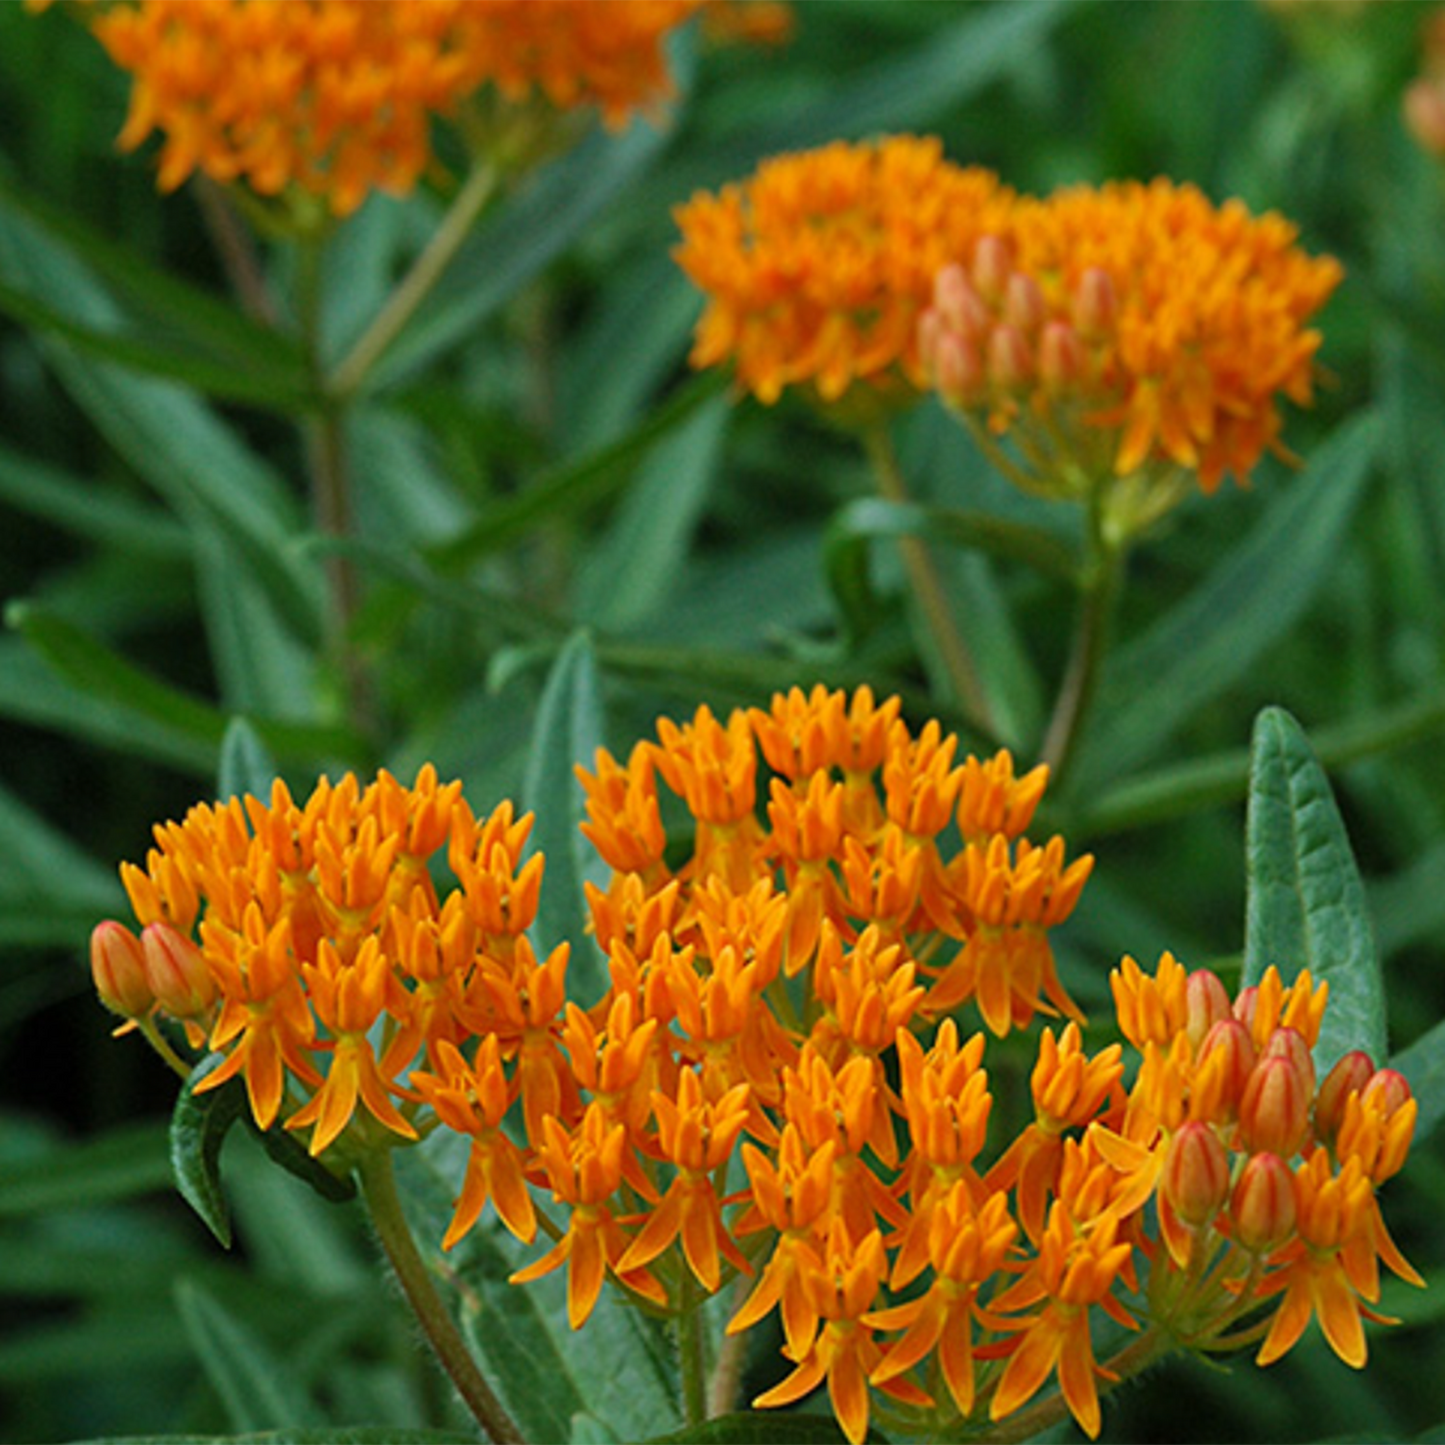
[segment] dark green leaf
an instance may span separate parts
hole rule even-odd
[[[543,476],[521,493],[487,509],[477,522],[454,540],[429,551],[437,565],[447,569],[463,566],[510,545],[529,530],[603,499],[627,480],[633,467],[648,449],[726,385],[726,378],[716,371],[694,379],[623,437],[576,462],[567,463]]]
[[[321,1415],[301,1382],[292,1375],[288,1363],[194,1279],[183,1278],[175,1284],[175,1301],[189,1338],[209,1382],[220,1397],[231,1426],[240,1432],[321,1424]]]
[[[577,826],[585,816],[585,796],[573,765],[594,766],[595,753],[603,743],[603,719],[595,655],[588,634],[579,632],[562,649],[547,680],[539,708],[532,748],[523,785],[523,805],[537,816],[529,842],[546,857],[546,870],[534,935],[540,955],[563,941],[570,941],[569,995],[587,1002],[601,996],[606,984],[601,957],[585,928],[588,915],[582,881],[605,885],[607,870]]]
[[[121,909],[125,899],[113,868],[97,863],[67,836],[28,807],[0,783],[0,855],[6,859],[5,873],[0,878],[0,897],[17,897],[28,900],[32,908],[39,899],[51,906],[91,912],[98,916]]]
[[[1309,969],[1316,984],[1328,981],[1330,999],[1315,1054],[1322,1074],[1345,1052],[1363,1048],[1378,1065],[1388,1056],[1384,990],[1360,877],[1329,783],[1298,723],[1282,709],[1268,708],[1258,716],[1253,735],[1247,834],[1247,918],[1243,978],[1245,985],[1257,984],[1268,966],[1274,965],[1288,984],[1302,969]]]
[[[269,801],[272,785],[278,774],[277,765],[265,744],[249,721],[242,717],[233,717],[227,725],[221,746],[217,798],[222,801],[249,794],[263,801]]]
[[[165,1189],[171,1178],[166,1155],[165,1130],[153,1124],[130,1125],[89,1140],[48,1150],[34,1159],[7,1166],[0,1178],[0,1218],[75,1208],[88,1208]]]
[[[535,176],[511,204],[464,245],[433,292],[376,368],[376,385],[390,385],[413,374],[451,346],[474,335],[479,325],[573,243],[605,205],[635,181],[661,150],[666,132],[637,120],[621,136],[598,131]]]
[[[1416,1142],[1423,1141],[1435,1131],[1445,1117],[1445,1020],[1443,1020],[1389,1060],[1389,1066],[1404,1075],[1418,1104]]]
[[[787,1414],[769,1411],[737,1412],[712,1419],[703,1424],[652,1439],[646,1445],[837,1445],[846,1438],[835,1421],[820,1415]],[[876,1430],[870,1429],[865,1439],[876,1443],[885,1439]]]
[[[194,1087],[220,1063],[215,1056],[202,1061],[179,1093],[172,1115],[170,1130],[170,1155],[176,1187],[225,1249],[230,1247],[232,1237],[229,1210],[220,1178],[220,1155],[227,1133],[245,1113],[247,1105],[244,1087],[238,1079],[198,1094]]]
[[[1141,637],[1120,650],[1106,667],[1090,732],[1079,761],[1079,778],[1116,779],[1146,760],[1207,701],[1244,676],[1266,648],[1283,636],[1327,579],[1375,461],[1384,432],[1378,417],[1369,412],[1343,426],[1313,455],[1307,468],[1284,489],[1252,530],[1199,587]]]
[[[328,1426],[308,1428],[290,1428],[237,1435],[217,1435],[177,1434],[94,1438],[74,1445],[477,1445],[477,1434],[437,1429],[401,1428],[386,1426]]]

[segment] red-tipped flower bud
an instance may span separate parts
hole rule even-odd
[[[987,235],[980,238],[976,244],[973,261],[972,278],[977,289],[985,299],[996,305],[1003,302],[1013,267],[1011,247],[1005,239],[996,235]]]
[[[93,930],[90,941],[90,955],[93,980],[102,1003],[110,1010],[127,1019],[138,1019],[150,1012],[156,1002],[147,979],[141,942],[124,925],[108,919]]]
[[[1188,977],[1186,988],[1187,1015],[1186,1032],[1192,1045],[1197,1051],[1215,1024],[1231,1016],[1231,1007],[1228,994],[1219,978],[1209,969],[1195,969]]]
[[[1034,376],[1034,364],[1029,345],[1023,333],[1015,326],[1004,324],[995,327],[989,337],[988,352],[988,374],[990,382],[998,389],[1006,392],[1022,390],[1031,384]]]
[[[1046,323],[1040,335],[1038,365],[1040,378],[1047,390],[1057,395],[1066,395],[1077,390],[1083,380],[1085,365],[1085,354],[1076,332],[1065,322],[1055,320]]]
[[[1183,1125],[1171,1139],[1162,1169],[1161,1188],[1177,1216],[1185,1223],[1197,1227],[1209,1224],[1230,1196],[1230,1163],[1227,1151],[1212,1126],[1192,1119]]]
[[[197,1019],[206,1013],[214,1002],[216,989],[200,949],[177,929],[164,921],[147,925],[141,936],[146,977],[156,1001],[165,1013],[179,1020]]]
[[[1384,1068],[1374,1072],[1362,1090],[1362,1102],[1375,1104],[1388,1118],[1412,1099],[1412,1090],[1404,1075],[1392,1068]]]
[[[1313,1091],[1309,1081],[1294,1060],[1278,1055],[1262,1057],[1251,1075],[1239,1108],[1239,1128],[1242,1141],[1251,1151],[1273,1153],[1287,1159],[1299,1152],[1308,1138],[1310,1107]]]
[[[941,268],[934,281],[934,307],[945,329],[961,332],[965,336],[976,340],[981,338],[993,321],[992,312],[974,288],[963,268],[955,263]]]
[[[1308,1083],[1309,1094],[1314,1095],[1316,1083],[1316,1072],[1310,1047],[1303,1034],[1291,1027],[1283,1026],[1275,1029],[1266,1042],[1261,1057],[1283,1057],[1291,1061]]]
[[[1005,320],[1029,334],[1036,333],[1046,320],[1047,308],[1041,288],[1033,277],[1021,272],[1013,272],[1008,279],[1003,310]]]
[[[1405,92],[1403,103],[1404,116],[1408,128],[1422,147],[1436,157],[1445,157],[1445,85],[1425,79],[1414,81]]]
[[[1101,268],[1091,267],[1083,272],[1074,290],[1071,309],[1074,323],[1083,339],[1090,342],[1104,340],[1111,334],[1116,323],[1118,304],[1116,291],[1111,276]]]
[[[1348,1096],[1361,1092],[1373,1077],[1374,1069],[1369,1055],[1360,1049],[1344,1054],[1327,1074],[1317,1093],[1314,1108],[1314,1127],[1316,1138],[1332,1149],[1344,1116]]]
[[[976,347],[965,337],[957,333],[945,332],[939,335],[931,357],[934,384],[945,401],[960,408],[968,408],[979,404],[985,393],[984,369]]]
[[[1191,1109],[1193,1116],[1219,1124],[1231,1123],[1237,1116],[1240,1104],[1256,1065],[1256,1051],[1247,1027],[1237,1019],[1227,1018],[1216,1022],[1206,1035],[1200,1050],[1200,1063],[1195,1076]]]
[[[1235,1186],[1230,1203],[1234,1237],[1242,1247],[1256,1254],[1268,1254],[1287,1240],[1295,1228],[1297,1207],[1294,1177],[1286,1162],[1274,1153],[1258,1153],[1248,1160]]]

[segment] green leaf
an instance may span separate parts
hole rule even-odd
[[[666,600],[688,555],[689,545],[711,490],[732,408],[729,398],[716,395],[655,445],[643,461],[608,530],[596,540],[583,562],[576,613],[600,629],[624,631],[646,620]]]
[[[1415,1140],[1418,1145],[1431,1135],[1445,1118],[1445,1020],[1442,1020],[1407,1047],[1389,1060],[1389,1066],[1404,1075],[1418,1104]]]
[[[237,1079],[198,1095],[194,1086],[219,1065],[219,1057],[213,1056],[203,1060],[183,1086],[173,1110],[170,1129],[170,1155],[176,1187],[224,1248],[230,1249],[232,1237],[229,1209],[220,1178],[220,1155],[228,1132],[244,1114],[247,1106],[244,1088]]]
[[[1134,642],[1119,650],[1106,666],[1091,727],[1079,759],[1077,793],[1087,797],[1091,784],[1114,780],[1149,759],[1205,703],[1245,676],[1263,652],[1286,633],[1331,575],[1335,556],[1350,532],[1349,525],[1379,451],[1384,431],[1377,415],[1368,412],[1338,429],[1311,459],[1305,471],[1281,491],[1255,527],[1190,595]]]
[[[55,1147],[28,1161],[8,1165],[0,1176],[0,1217],[12,1217],[78,1208],[89,1208],[165,1189],[171,1178],[165,1151],[165,1131],[153,1124],[130,1125],[80,1143]]]
[[[6,859],[5,872],[0,878],[0,897],[17,897],[30,903],[102,915],[123,908],[125,899],[114,869],[95,861],[63,833],[33,811],[0,782],[0,855]]]
[[[540,956],[564,940],[571,944],[568,991],[573,998],[590,1000],[601,996],[607,984],[601,956],[585,927],[588,915],[582,884],[585,878],[602,887],[607,871],[578,827],[585,815],[585,794],[574,772],[574,763],[592,768],[597,749],[604,743],[603,719],[595,654],[589,635],[581,631],[572,637],[558,655],[543,691],[523,787],[523,805],[536,815],[529,843],[546,857],[546,871],[533,935]]]
[[[460,1432],[441,1429],[401,1428],[386,1426],[328,1426],[278,1429],[237,1435],[217,1435],[177,1434],[96,1438],[89,1441],[78,1441],[74,1445],[478,1445],[476,1432]]]
[[[181,1278],[174,1289],[177,1309],[207,1378],[219,1396],[233,1428],[242,1431],[321,1424],[321,1414],[301,1383],[292,1374],[286,1361],[194,1279]]]
[[[249,721],[242,717],[233,717],[228,724],[221,744],[217,796],[222,801],[249,794],[263,801],[269,801],[272,785],[278,774],[278,768],[269,750]]]
[[[1077,560],[1071,548],[1060,539],[1037,528],[992,515],[950,508],[866,497],[853,500],[838,511],[830,521],[824,539],[824,560],[830,584],[855,637],[869,631],[875,603],[868,581],[868,551],[871,541],[882,538],[920,537],[932,542],[978,550],[1021,562],[1049,576],[1071,582],[1077,573]]]
[[[621,136],[598,130],[536,175],[514,201],[462,247],[439,283],[376,368],[375,386],[391,385],[417,372],[453,345],[474,336],[479,325],[576,240],[604,207],[630,186],[660,152],[667,133],[643,121],[634,121]]]
[[[343,1202],[355,1196],[355,1185],[350,1179],[337,1176],[310,1155],[294,1137],[279,1128],[261,1130],[254,1124],[243,1079],[236,1077],[215,1088],[198,1093],[194,1087],[220,1064],[219,1055],[212,1055],[200,1062],[182,1089],[173,1111],[170,1132],[170,1154],[176,1187],[223,1246],[229,1249],[232,1235],[229,1208],[220,1175],[220,1156],[227,1134],[238,1121],[243,1121],[258,1139],[269,1158],[332,1202]]]
[[[441,569],[461,568],[507,546],[532,529],[601,500],[627,481],[632,468],[658,440],[684,421],[694,410],[724,389],[728,381],[720,372],[711,372],[691,381],[626,435],[579,460],[565,464],[546,474],[519,494],[489,507],[472,526],[448,543],[429,549],[429,556]]]
[[[1387,1057],[1385,995],[1361,880],[1329,782],[1299,724],[1282,709],[1268,708],[1257,717],[1253,737],[1247,829],[1247,912],[1243,982],[1256,985],[1270,964],[1277,967],[1286,984],[1307,967],[1316,983],[1329,983],[1329,1002],[1315,1054],[1322,1074],[1344,1053],[1361,1048],[1378,1064]]]
[[[678,1425],[676,1358],[664,1324],[620,1300],[613,1285],[605,1287],[581,1337],[568,1326],[564,1270],[524,1286],[508,1284],[508,1276],[536,1256],[539,1248],[519,1245],[489,1215],[445,1256],[438,1250],[466,1164],[467,1142],[435,1136],[421,1147],[397,1151],[397,1179],[416,1235],[444,1278],[457,1280],[463,1324],[487,1376],[526,1440],[569,1441],[573,1420],[584,1412],[602,1421],[623,1440],[646,1440]]]
[[[841,1429],[833,1419],[824,1416],[766,1411],[736,1412],[711,1419],[702,1424],[649,1440],[645,1445],[839,1445],[845,1438]],[[870,1428],[866,1437],[867,1441],[880,1442],[885,1438]]]

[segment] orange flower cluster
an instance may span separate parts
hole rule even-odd
[[[224,184],[241,179],[260,195],[275,196],[292,187],[324,197],[336,215],[351,213],[374,188],[399,195],[410,191],[431,160],[431,118],[453,114],[463,99],[490,82],[511,102],[537,92],[556,108],[596,105],[612,126],[667,94],[670,82],[662,41],[702,0],[545,0],[160,0],[126,0],[96,13],[92,27],[116,64],[135,75],[129,114],[118,143],[135,148],[155,129],[164,133],[158,185],[171,191],[197,170]]]
[[[1237,200],[1216,208],[1195,187],[1160,180],[1063,189],[1045,200],[1021,200],[1004,228],[954,260],[937,278],[934,303],[922,322],[927,365],[946,402],[985,417],[995,433],[1016,429],[1019,446],[1036,476],[1080,487],[1109,468],[1126,477],[1147,468],[1195,472],[1204,491],[1214,491],[1226,471],[1244,483],[1265,449],[1279,446],[1278,393],[1308,405],[1319,334],[1304,325],[1330,296],[1343,273],[1333,258],[1311,258],[1296,247],[1296,228],[1275,213],[1253,218]]]
[[[1341,280],[1337,262],[1308,257],[1295,246],[1296,229],[1275,214],[1253,219],[1237,201],[1216,209],[1195,188],[1162,181],[1066,189],[1045,200],[1019,196],[987,171],[950,165],[935,140],[899,137],[855,146],[843,143],[768,160],[749,181],[695,197],[675,213],[684,238],[675,257],[708,298],[691,358],[700,367],[732,359],[740,383],[769,404],[789,385],[808,384],[834,402],[857,381],[897,389],[933,382],[951,405],[1013,435],[1039,489],[1075,494],[1112,470],[1123,476],[1150,467],[1194,471],[1207,492],[1230,470],[1243,482],[1280,430],[1277,394],[1308,404],[1318,335],[1304,325]]]
[[[585,1323],[608,1277],[654,1307],[673,1311],[741,1276],[749,1283],[727,1329],[736,1335],[778,1311],[790,1373],[754,1403],[782,1406],[825,1384],[843,1432],[858,1445],[879,1397],[947,1426],[1021,1411],[1052,1374],[1079,1425],[1093,1436],[1101,1423],[1091,1322],[1098,1309],[1130,1329],[1145,1312],[1163,1337],[1208,1350],[1263,1339],[1263,1363],[1288,1351],[1314,1316],[1342,1359],[1363,1363],[1362,1319],[1378,1296],[1378,1261],[1414,1279],[1383,1225],[1374,1190],[1402,1166],[1417,1111],[1401,1076],[1350,1053],[1317,1082],[1313,1054],[1326,999],[1305,974],[1286,988],[1275,971],[1231,1002],[1217,978],[1164,957],[1152,978],[1127,959],[1112,978],[1121,1032],[1141,1061],[1127,1090],[1122,1046],[1085,1053],[1076,1011],[1056,977],[1047,931],[1071,912],[1092,864],[1024,837],[1046,785],[1043,768],[1016,777],[1010,755],[963,759],[934,722],[914,733],[889,701],[814,688],[718,720],[707,708],[579,774],[588,800],[584,831],[612,873],[587,899],[610,983],[590,1008],[566,996],[567,943],[539,961],[525,934],[536,913],[543,860],[522,858],[530,822],[504,804],[483,820],[428,768],[408,790],[385,773],[363,791],[350,776],[297,805],[278,782],[268,803],[232,800],[159,828],[145,869],[122,868],[142,933],[103,923],[92,941],[96,984],[108,1005],[147,1029],[163,1013],[223,1058],[199,1089],[243,1075],[258,1124],[301,1130],[333,1166],[440,1126],[471,1142],[444,1248],[456,1245],[491,1206],[518,1241],[532,1243],[541,1220],[534,1189],[561,1205],[550,1248],[512,1277],[520,1284],[565,1266],[570,1322]],[[971,1002],[996,1035],[1056,1011],[1070,1021],[1042,1031],[1031,1080],[1034,1119],[986,1166],[991,1097],[983,1032],[963,1033],[956,1013]],[[429,861],[444,848],[456,886],[443,890]]]
[[[920,383],[916,330],[937,271],[953,258],[970,252],[976,239],[1003,226],[1013,195],[985,170],[958,168],[944,158],[938,140],[897,136],[874,144],[833,143],[823,149],[766,160],[751,179],[713,194],[700,193],[674,212],[684,240],[674,253],[679,265],[708,297],[690,359],[699,368],[732,359],[739,383],[771,405],[787,386],[810,384],[824,401],[837,401],[856,381],[889,391]]]

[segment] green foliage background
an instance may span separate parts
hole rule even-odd
[[[1349,276],[1322,319],[1327,383],[1286,431],[1304,470],[1264,464],[1252,489],[1192,498],[1133,559],[1119,636],[1080,765],[1046,821],[1100,862],[1061,946],[1066,984],[1097,1020],[1120,953],[1239,970],[1245,944],[1245,797],[1252,719],[1274,703],[1301,720],[1330,773],[1360,868],[1388,993],[1390,1042],[1408,1056],[1429,1125],[1444,1111],[1445,1055],[1428,1032],[1445,1008],[1445,175],[1404,134],[1398,110],[1428,7],[1216,4],[809,0],[784,51],[678,49],[681,98],[666,125],[591,135],[491,214],[373,377],[353,419],[365,599],[355,639],[376,682],[372,726],[346,713],[340,680],[321,650],[324,553],[308,522],[294,413],[299,349],[234,311],[193,194],[158,198],[146,160],[114,154],[127,86],[69,17],[0,6],[0,644],[0,1436],[16,1440],[281,1429],[287,1439],[465,1439],[465,1421],[417,1350],[354,1214],[241,1157],[253,1144],[238,1130],[225,1159],[238,1247],[224,1255],[173,1191],[166,1143],[171,1081],[134,1041],[111,1043],[82,961],[90,926],[125,907],[112,862],[144,856],[150,825],[215,792],[226,737],[233,778],[269,752],[297,788],[340,766],[461,776],[474,803],[566,797],[568,756],[597,730],[616,749],[705,700],[720,708],[817,680],[902,691],[915,720],[933,712],[931,671],[860,453],[792,401],[764,411],[684,365],[697,298],[670,260],[671,206],[780,150],[905,129],[938,133],[954,161],[989,165],[1020,190],[1161,173],[1296,219],[1308,248],[1340,256]],[[1372,1332],[1370,1369],[1357,1376],[1312,1338],[1270,1371],[1173,1361],[1105,1406],[1106,1440],[1407,1440],[1445,1433],[1445,1294],[1386,1290],[1402,1328]],[[949,546],[945,576],[1017,754],[1028,759],[1063,661],[1073,610],[1068,590],[1011,562]],[[437,198],[371,202],[330,247],[324,335],[340,356],[441,213]],[[550,1304],[502,1298],[480,1271],[482,1354],[536,1368],[535,1391],[583,1403],[567,1414],[574,1441],[616,1439]],[[922,499],[1034,522],[1072,541],[1071,521],[1006,489],[930,402],[902,428],[904,467]],[[1401,1247],[1432,1281],[1444,1270],[1445,1171],[1437,1139],[1423,1138],[1384,1202]],[[549,876],[570,856],[565,829],[549,849]],[[750,1380],[762,1384],[774,1342],[762,1340]]]

